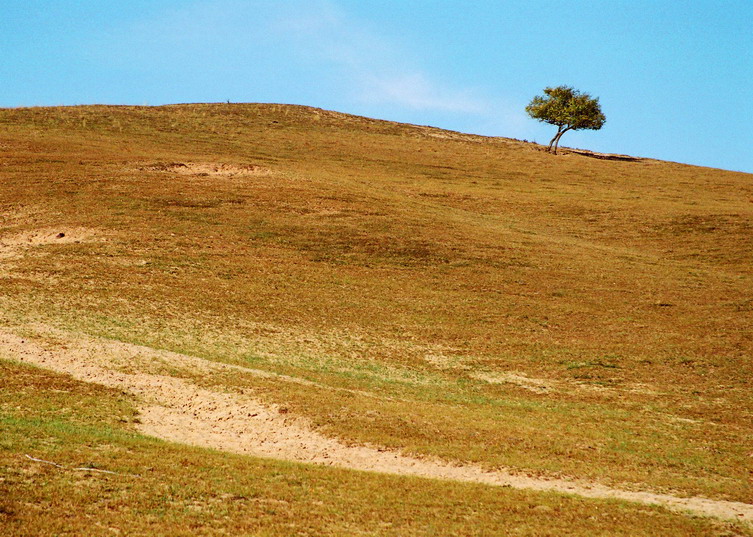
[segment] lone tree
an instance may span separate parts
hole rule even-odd
[[[580,92],[569,86],[559,86],[554,88],[548,87],[544,89],[544,96],[535,96],[526,108],[526,112],[534,119],[557,126],[558,130],[550,142],[547,150],[551,152],[553,146],[555,155],[560,138],[569,130],[579,130],[583,129],[598,130],[604,125],[606,119],[600,108],[598,98],[593,98],[588,94]]]

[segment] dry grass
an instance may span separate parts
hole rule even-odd
[[[1,323],[41,321],[64,328],[274,371],[315,381],[319,387],[247,378],[206,378],[207,382],[254,388],[264,397],[308,417],[324,431],[355,443],[370,442],[453,459],[509,466],[533,473],[587,477],[626,486],[752,502],[753,397],[750,390],[753,313],[753,183],[750,175],[648,160],[604,160],[573,153],[552,157],[521,141],[475,137],[303,108],[272,105],[185,105],[155,108],[121,107],[38,108],[0,111],[0,263]],[[36,235],[87,230],[87,240],[7,245],[5,239]]]
[[[493,535],[676,535],[681,536],[752,535],[745,527],[702,518],[692,518],[658,509],[610,501],[588,501],[572,497],[409,478],[402,478],[262,460],[173,445],[138,436],[131,431],[133,408],[122,394],[55,374],[0,360],[3,389],[0,393],[0,423],[4,432],[0,442],[0,535],[27,536],[64,534],[73,535],[317,535],[447,535],[470,536]],[[25,454],[60,464],[61,468],[26,459]],[[71,469],[82,466],[114,472],[118,475]]]

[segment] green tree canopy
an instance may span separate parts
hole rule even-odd
[[[559,141],[563,134],[570,130],[579,130],[583,129],[598,130],[604,125],[606,118],[602,112],[597,98],[592,98],[588,93],[583,93],[569,86],[545,87],[543,96],[535,96],[526,108],[526,112],[534,119],[557,126],[558,130],[548,146],[548,151],[552,151],[556,154]]]

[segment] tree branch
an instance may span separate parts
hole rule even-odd
[[[25,453],[26,458],[27,458],[33,461],[50,465],[60,468],[65,469],[66,467],[54,462],[44,460],[32,457],[30,455],[26,454]]]
[[[141,478],[141,475],[122,473],[89,467],[79,467],[69,468],[60,464],[54,462],[36,458],[29,455],[25,453],[25,457],[35,462],[37,462],[50,465],[61,469],[77,471],[86,471],[102,473],[116,475],[132,477],[137,478]]]

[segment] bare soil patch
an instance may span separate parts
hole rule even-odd
[[[182,175],[204,177],[208,176],[231,177],[258,176],[270,175],[273,172],[267,168],[256,165],[237,165],[222,163],[195,163],[174,162],[170,163],[157,163],[139,168],[144,171],[151,171],[171,173]]]
[[[18,256],[25,250],[32,247],[56,244],[67,244],[87,242],[99,239],[100,234],[97,230],[79,227],[60,226],[55,228],[45,228],[15,233],[0,237],[0,259],[14,258]]]
[[[267,372],[209,362],[195,357],[109,340],[80,336],[38,325],[11,330],[0,329],[0,355],[68,374],[78,379],[124,390],[134,395],[141,402],[140,431],[166,440],[256,456],[335,466],[351,469],[481,483],[490,485],[566,493],[592,498],[613,498],[648,504],[658,504],[673,509],[722,518],[753,522],[753,505],[697,497],[683,498],[670,495],[614,489],[599,484],[559,479],[541,479],[518,474],[510,470],[489,471],[477,466],[411,457],[372,446],[350,446],[316,432],[306,420],[289,414],[285,408],[261,403],[248,393],[234,393],[200,387],[185,379],[153,372],[167,365],[178,370],[204,371],[243,370],[251,374],[274,375]]]
[[[498,384],[509,383],[536,393],[549,393],[555,386],[555,382],[551,380],[542,379],[530,377],[520,372],[510,372],[495,374],[480,372],[470,375],[474,378],[493,384]]]

